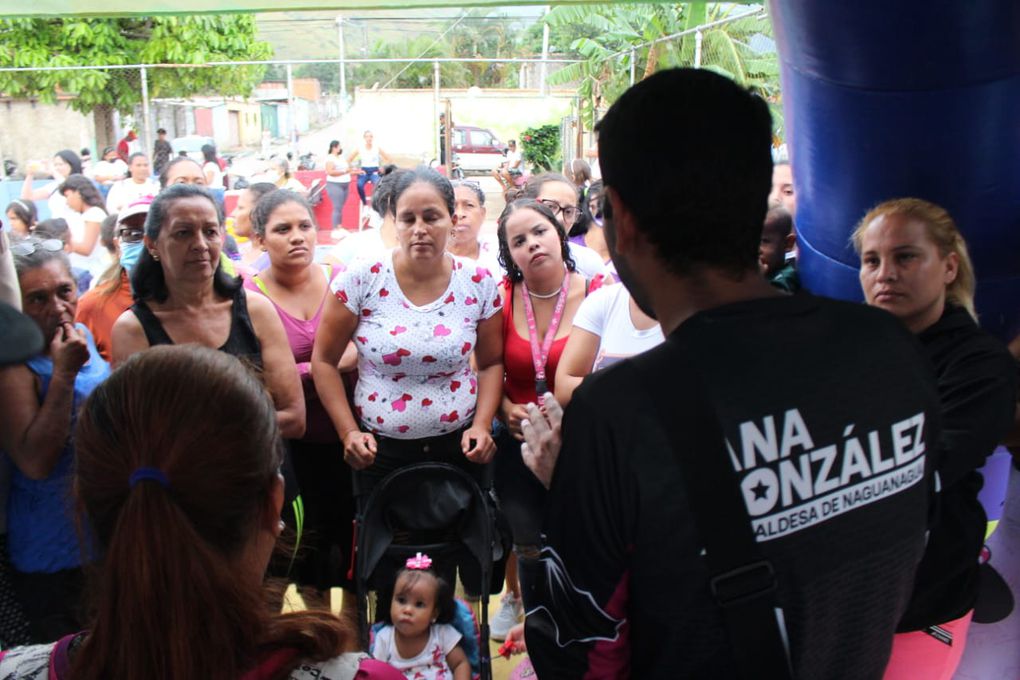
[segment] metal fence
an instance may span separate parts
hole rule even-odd
[[[316,132],[323,129],[346,130],[345,145],[357,142],[362,130],[386,125],[392,139],[413,134],[421,146],[404,155],[419,158],[438,157],[437,115],[453,100],[454,121],[483,125],[503,139],[515,137],[515,130],[552,120],[561,121],[561,153],[566,163],[593,146],[590,121],[581,116],[585,104],[582,81],[550,88],[545,77],[578,60],[525,58],[399,58],[376,58],[28,68],[0,68],[0,136],[0,158],[15,160],[23,170],[27,161],[49,159],[57,149],[88,149],[97,162],[105,147],[115,145],[129,128],[138,131],[135,149],[151,153],[158,129],[165,129],[167,138],[213,139],[218,148],[266,156],[286,152],[325,151]],[[659,66],[687,66],[711,68],[755,88],[779,107],[778,63],[768,18],[757,9],[734,11],[723,18],[604,57],[609,75],[601,90],[623,89]],[[514,70],[509,82],[533,86],[508,90],[447,87],[454,69],[481,66]],[[298,76],[314,67],[340,75],[337,91],[325,94],[314,80]],[[420,88],[415,92],[390,88],[400,73],[414,67]],[[396,66],[389,77],[367,77],[379,73],[379,66]],[[596,106],[596,118],[612,101],[604,96]],[[207,93],[179,97],[182,92]],[[353,97],[344,95],[353,86]]]

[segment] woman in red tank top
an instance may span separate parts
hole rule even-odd
[[[598,287],[600,279],[590,283],[577,273],[567,245],[565,230],[548,207],[534,199],[520,199],[507,205],[498,222],[499,259],[508,273],[501,286],[503,300],[505,381],[500,414],[506,428],[497,437],[498,454],[495,459],[495,485],[502,509],[512,529],[515,547],[538,546],[544,489],[523,463],[520,453],[522,419],[526,417],[525,404],[540,402],[545,393],[553,391],[557,364],[567,340],[575,313],[590,289]],[[492,638],[503,639],[522,611],[515,559],[511,557],[507,566],[507,591],[501,609],[492,622]]]

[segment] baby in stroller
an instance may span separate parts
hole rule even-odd
[[[452,587],[431,569],[432,560],[421,552],[406,560],[406,566],[397,573],[389,611],[383,614],[385,625],[376,633],[373,651],[374,658],[386,662],[403,673],[406,678],[414,680],[469,680],[472,675],[471,667],[464,651],[459,644],[463,635],[451,625],[456,609]]]

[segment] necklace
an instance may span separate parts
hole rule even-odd
[[[561,294],[561,288],[565,286],[561,281],[561,286],[548,294],[537,293],[532,291],[524,283],[523,287],[529,296],[538,299],[551,299]],[[569,274],[565,269],[564,274],[564,279],[565,281],[569,279]]]
[[[561,291],[558,289],[550,293],[546,294],[541,294],[533,292],[529,290],[528,295],[534,298],[543,299],[551,299],[560,295]]]

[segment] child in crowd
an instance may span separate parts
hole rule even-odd
[[[792,293],[798,291],[800,287],[795,258],[786,256],[795,250],[795,235],[793,231],[793,217],[787,209],[779,206],[773,206],[768,210],[764,224],[759,249],[759,259],[762,272],[773,286]]]
[[[450,623],[454,618],[455,606],[452,588],[431,569],[432,562],[428,555],[419,554],[407,560],[405,568],[398,572],[394,586],[390,609],[384,620],[386,624],[376,633],[373,651],[374,658],[386,662],[403,673],[406,678],[417,680],[470,680],[471,670],[466,654],[458,645],[462,636]]]

